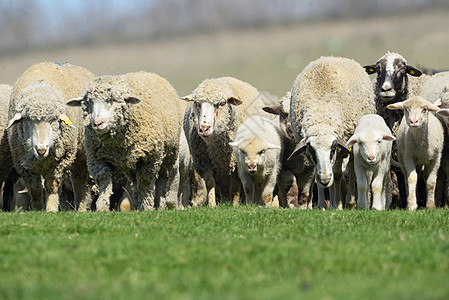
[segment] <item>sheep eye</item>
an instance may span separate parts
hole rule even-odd
[[[262,155],[265,153],[265,149],[262,150],[258,152],[260,153],[257,154]]]
[[[201,107],[201,104],[199,102],[195,102],[195,108],[199,111]]]
[[[426,113],[428,111],[427,107],[424,107],[422,110],[423,113]]]

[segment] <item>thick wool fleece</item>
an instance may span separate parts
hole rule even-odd
[[[41,188],[40,174],[46,178],[51,178],[57,182],[61,182],[63,174],[73,165],[76,157],[83,157],[83,151],[84,132],[82,112],[74,108],[65,107],[65,102],[70,99],[81,95],[85,86],[93,77],[92,73],[81,67],[72,65],[49,62],[43,62],[32,66],[22,74],[13,86],[9,108],[9,120],[17,113],[22,114],[22,121],[12,126],[8,131],[8,136],[14,167],[27,183],[28,187],[37,191]],[[47,121],[57,119],[61,113],[67,115],[74,126],[62,125],[62,132],[47,157],[41,160],[36,160],[29,143],[29,137],[25,136],[23,129],[27,120],[38,120]],[[87,174],[87,170],[79,170],[79,172]]]
[[[95,78],[86,88],[85,93],[87,98],[110,102],[114,101],[123,103],[112,112],[109,120],[110,128],[107,133],[99,135],[90,125],[86,125],[86,136],[85,145],[89,171],[96,181],[109,177],[115,174],[126,174],[132,182],[147,186],[161,175],[167,177],[174,165],[178,155],[181,126],[181,112],[178,95],[175,90],[167,80],[154,73],[136,72],[117,76],[103,76]],[[128,105],[124,103],[125,94],[141,99],[140,103],[133,105]]]
[[[334,134],[346,140],[351,136],[360,118],[364,115],[374,112],[374,96],[370,79],[360,64],[353,60],[345,58],[329,57],[322,57],[306,65],[305,69],[299,74],[293,86],[290,114],[295,139],[298,143],[302,137],[323,134]]]

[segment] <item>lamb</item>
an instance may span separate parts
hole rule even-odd
[[[293,84],[290,111],[290,117],[293,133],[297,144],[291,156],[292,158],[298,150],[305,151],[315,166],[315,176],[318,187],[318,208],[325,208],[324,193],[324,188],[330,188],[330,197],[331,207],[338,205],[339,210],[343,208],[341,193],[341,185],[344,161],[350,153],[344,142],[353,134],[358,120],[364,115],[374,112],[374,96],[370,79],[361,66],[353,60],[345,58],[329,57],[322,57],[310,63],[306,67],[298,76]]]
[[[14,167],[23,180],[30,193],[33,209],[42,209],[44,204],[43,197],[45,193],[45,207],[47,211],[59,211],[59,196],[65,176],[70,176],[76,203],[80,210],[85,210],[90,206],[87,185],[88,176],[83,147],[84,134],[82,113],[75,109],[65,107],[65,101],[80,94],[85,86],[94,76],[88,71],[81,67],[65,63],[42,62],[32,66],[22,74],[13,86],[9,108],[8,138]]]
[[[154,73],[140,72],[134,72],[122,75],[112,76],[107,75],[94,78],[86,87],[81,97],[71,99],[66,104],[70,106],[82,106],[86,119],[86,130],[85,147],[89,172],[99,187],[99,193],[96,203],[96,209],[100,211],[108,211],[113,185],[113,176],[126,175],[133,185],[135,202],[144,210],[151,210],[156,208],[175,207],[178,199],[172,190],[174,165],[178,155],[181,126],[181,114],[178,97],[175,90],[167,80]]]
[[[399,161],[403,167],[403,172],[407,178],[407,209],[412,210],[417,210],[416,188],[418,177],[421,173],[426,184],[427,196],[426,207],[430,209],[435,208],[435,190],[437,179],[437,174],[440,162],[444,139],[444,130],[442,124],[433,113],[440,109],[420,96],[415,96],[404,101],[387,105],[388,109],[404,111],[404,116],[398,129],[397,135],[398,155]]]
[[[347,143],[348,147],[352,146],[354,158],[354,166],[357,182],[357,205],[358,209],[371,208],[377,210],[383,210],[388,209],[389,205],[387,198],[387,191],[389,187],[389,175],[392,145],[392,141],[396,140],[382,117],[376,114],[369,114],[362,117],[359,121],[354,133]],[[370,204],[369,197],[370,191],[372,195],[372,207]]]
[[[231,146],[227,144],[234,139],[236,130],[248,116],[265,113],[260,109],[266,105],[269,99],[262,94],[255,88],[247,83],[231,77],[223,77],[215,79],[207,79],[200,83],[190,96],[181,97],[183,100],[192,102],[187,109],[184,118],[184,127],[192,156],[194,169],[199,180],[198,186],[206,186],[206,200],[196,199],[196,203],[203,203],[207,201],[210,206],[216,206],[215,191],[216,185],[226,197],[225,191],[229,190],[229,196],[235,205],[239,203],[240,185],[236,167],[236,159]]]
[[[290,108],[291,92],[288,92],[285,96],[281,98],[281,103],[274,106],[267,106],[263,108],[264,111],[278,116],[279,122],[279,127],[283,135],[284,152],[284,156],[282,160],[282,168],[278,180],[278,195],[280,206],[285,207],[297,207],[301,209],[312,208],[312,190],[314,179],[314,164],[308,159],[306,155],[297,155],[287,163],[287,159],[294,149],[296,145],[291,127],[291,124],[289,116]]]
[[[273,199],[273,193],[281,167],[282,150],[282,142],[281,133],[273,121],[265,117],[258,115],[254,115],[245,120],[239,127],[235,135],[234,141],[229,143],[233,148],[237,161],[237,167],[239,176],[242,183],[246,198],[247,203],[265,205],[270,206]]]

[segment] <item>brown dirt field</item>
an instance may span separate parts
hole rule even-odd
[[[141,70],[155,72],[167,78],[175,87],[180,95],[189,94],[203,78],[223,76],[233,76],[249,82],[258,88],[282,96],[291,86],[296,76],[307,63],[323,55],[333,55],[353,58],[363,65],[375,63],[379,57],[387,51],[395,51],[401,53],[411,65],[418,65],[440,69],[449,69],[448,49],[449,45],[449,9],[401,14],[396,16],[382,16],[334,21],[330,20],[309,22],[280,27],[235,31],[227,31],[211,34],[197,34],[168,40],[146,41],[131,43],[77,47],[71,46],[32,52],[14,56],[0,56],[0,83],[13,84],[16,78],[33,63],[46,60],[64,62],[68,61],[85,67],[97,75],[122,73]]]

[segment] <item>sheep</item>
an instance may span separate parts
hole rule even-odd
[[[237,161],[237,166],[239,177],[242,183],[246,198],[247,203],[252,204],[257,203],[261,205],[265,205],[270,206],[273,199],[273,193],[278,175],[281,168],[282,146],[282,142],[281,133],[273,121],[263,116],[258,115],[254,115],[245,120],[239,127],[236,132],[234,141],[229,143],[233,148]]]
[[[399,162],[403,167],[403,172],[406,176],[407,180],[407,209],[412,210],[417,210],[416,188],[418,177],[421,173],[426,184],[427,198],[426,207],[430,209],[435,208],[435,190],[439,165],[443,148],[444,136],[444,130],[442,124],[434,114],[439,108],[423,98],[419,96],[415,96],[404,101],[387,105],[388,109],[404,111],[404,115],[398,129],[397,136],[398,154]]]
[[[199,181],[197,186],[206,186],[206,199],[196,199],[191,202],[203,203],[207,201],[210,206],[216,206],[215,192],[216,184],[223,194],[227,189],[234,205],[238,205],[240,193],[240,183],[236,168],[236,160],[232,148],[228,143],[233,140],[236,130],[247,117],[256,114],[265,114],[261,109],[269,100],[254,87],[247,83],[231,77],[223,77],[215,79],[207,79],[200,83],[193,93],[180,99],[191,102],[184,116],[184,128],[192,156],[194,170]]]
[[[281,103],[274,106],[267,106],[263,108],[264,111],[278,116],[279,123],[279,127],[283,135],[284,152],[284,156],[282,160],[282,168],[279,175],[278,182],[279,189],[278,194],[280,206],[285,207],[297,207],[301,209],[312,208],[312,190],[314,178],[314,164],[308,159],[306,155],[297,155],[287,163],[287,159],[294,149],[296,145],[291,127],[291,124],[289,116],[290,108],[291,92],[289,91],[285,96],[281,98]]]
[[[142,71],[113,76],[107,75],[96,77],[87,85],[81,97],[71,99],[65,103],[69,106],[82,106],[85,116],[86,130],[85,147],[89,172],[94,179],[99,188],[99,193],[96,203],[96,209],[100,211],[108,211],[113,187],[113,176],[125,175],[132,183],[135,201],[141,209],[150,210],[157,208],[176,207],[177,200],[172,191],[174,165],[178,155],[181,126],[181,113],[177,93],[168,81],[156,74]]]
[[[2,134],[0,144],[0,205],[0,209],[9,207],[10,197],[9,185],[5,183],[12,167],[12,162],[10,153],[8,140],[7,133],[5,129],[8,123],[8,108],[11,92],[12,87],[7,84],[0,84],[0,129]]]
[[[66,63],[41,62],[32,66],[21,75],[15,83],[12,90],[9,111],[8,137],[14,168],[22,178],[31,195],[33,209],[44,209],[43,197],[45,194],[45,207],[47,211],[59,211],[59,196],[65,176],[71,176],[71,182],[76,202],[80,210],[86,210],[91,200],[87,191],[87,184],[88,176],[83,148],[84,131],[82,113],[75,109],[65,107],[65,101],[80,94],[85,86],[94,76],[84,68]]]
[[[293,85],[291,93],[290,117],[292,129],[297,144],[291,155],[292,158],[297,152],[305,151],[315,166],[315,178],[318,185],[318,208],[324,208],[325,204],[324,197],[324,188],[330,188],[330,201],[331,207],[343,208],[341,197],[341,181],[343,173],[343,165],[347,163],[347,158],[350,153],[345,144],[354,131],[358,120],[364,115],[374,112],[374,96],[370,79],[361,66],[353,60],[345,58],[329,57],[321,57],[307,65],[303,71],[298,75]]]
[[[388,209],[389,205],[387,198],[387,191],[389,187],[389,175],[392,145],[392,141],[396,140],[382,117],[376,114],[367,114],[360,119],[354,133],[347,142],[348,147],[352,146],[354,158],[354,169],[357,181],[357,209],[370,208],[369,198],[370,190],[372,195],[372,209],[379,210]]]

